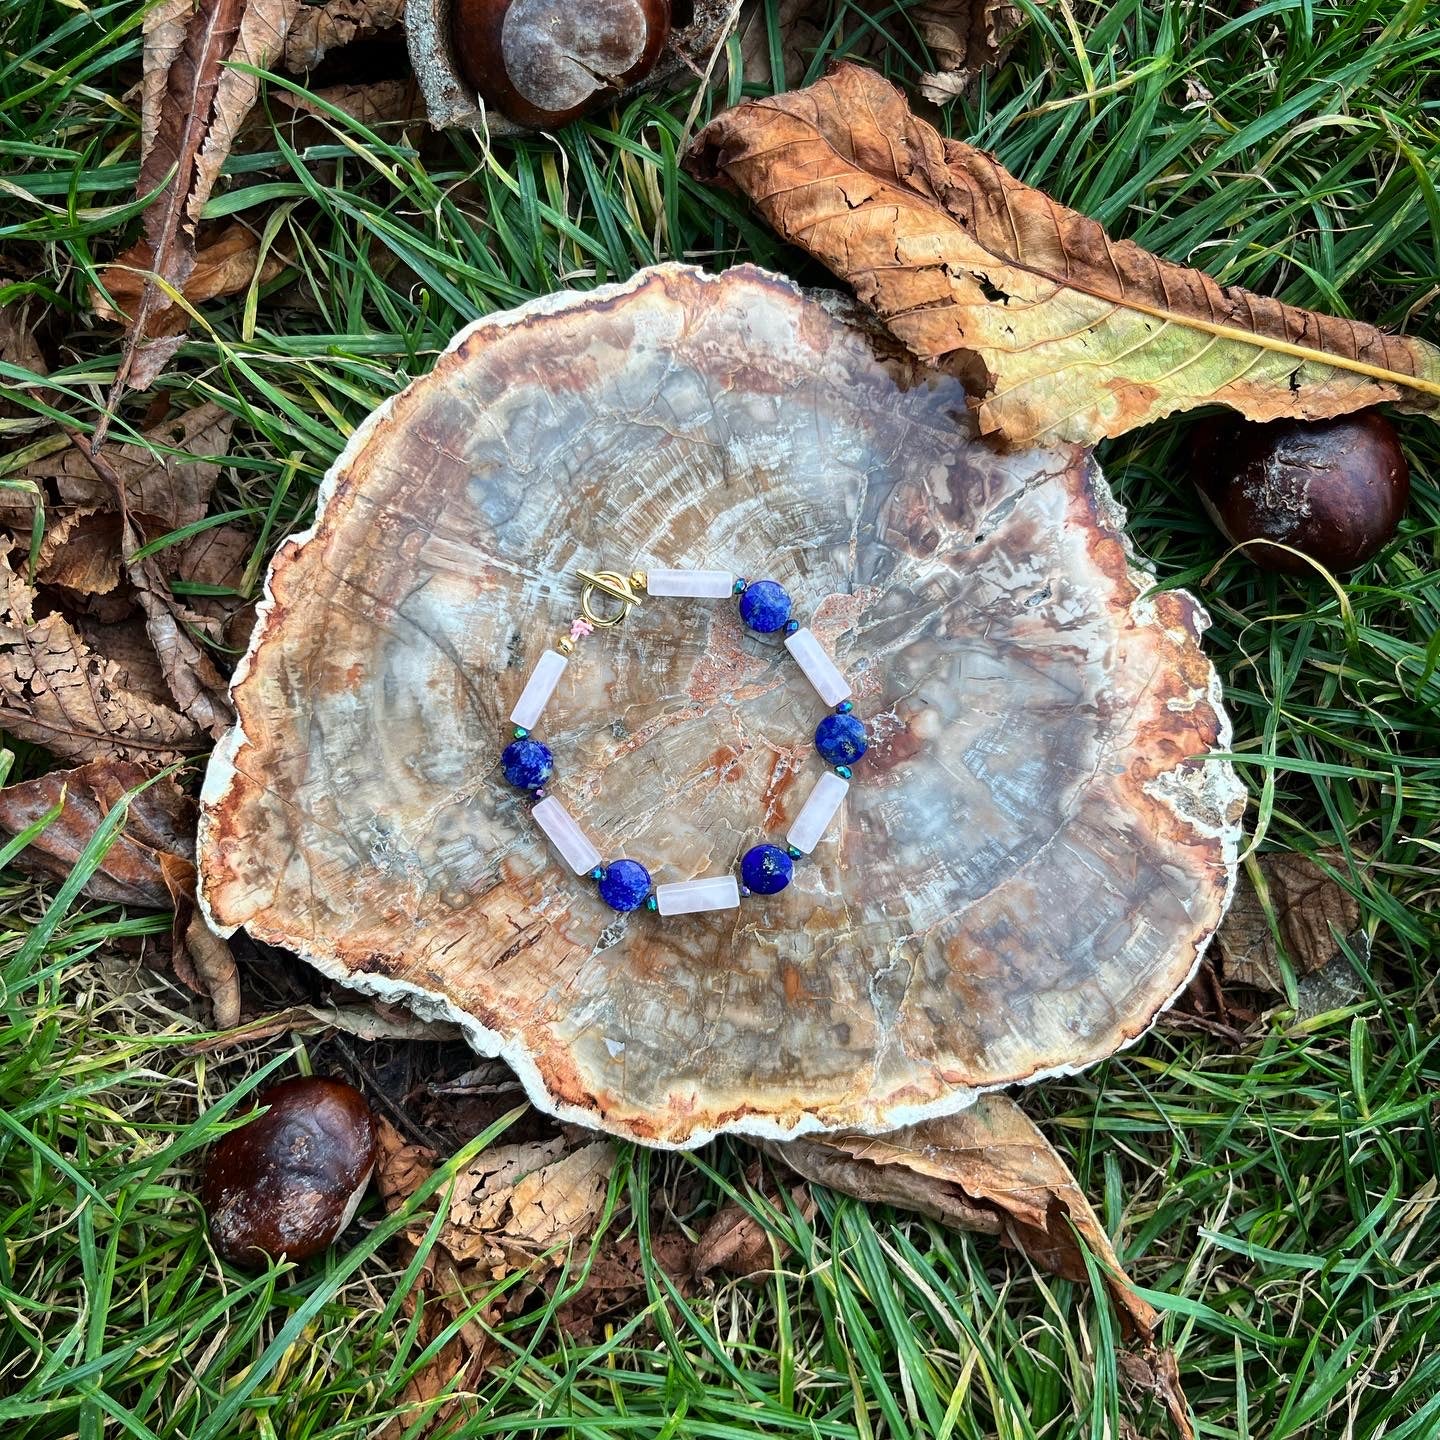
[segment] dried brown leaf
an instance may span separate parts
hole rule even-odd
[[[85,762],[106,757],[166,763],[203,746],[204,740],[190,719],[125,686],[123,670],[88,646],[75,629],[59,612],[36,617],[36,593],[0,558],[0,726],[9,733],[43,746],[59,757]]]
[[[18,302],[0,304],[0,362],[25,370],[38,377],[48,376],[48,367],[44,353],[35,337],[35,326],[38,316],[29,304]],[[0,381],[0,419],[8,419],[25,414],[24,408],[8,397],[5,392],[13,387],[14,381]]]
[[[126,525],[121,547],[126,560],[126,573],[143,612],[148,633],[167,684],[182,713],[218,740],[234,720],[227,685],[208,653],[191,632],[204,629],[210,622],[188,610],[173,594],[155,555],[132,559],[141,542],[135,527]]]
[[[258,238],[246,225],[236,222],[204,236],[180,291],[193,305],[238,293],[249,287],[259,270],[259,283],[267,283],[283,270],[286,262],[272,250],[261,264]],[[92,289],[90,302],[99,319],[120,322],[138,314],[152,274],[152,254],[144,240],[119,255],[99,272],[105,293]],[[147,334],[154,338],[177,337],[187,328],[189,317],[183,309],[172,305],[162,310],[152,310]],[[147,384],[159,371],[152,368]]]
[[[1100,1266],[1116,1304],[1143,1347],[1145,1359],[1156,1373],[1174,1374],[1174,1387],[1167,1399],[1172,1420],[1186,1440],[1195,1437],[1172,1360],[1154,1349],[1152,1341],[1159,1315],[1133,1288],[1104,1229],[1063,1159],[1029,1118],[1007,1095],[990,1093],[966,1110],[877,1137],[849,1131],[786,1142],[765,1142],[764,1147],[807,1178],[868,1201],[881,1201],[913,1210],[956,1227],[999,1235],[1002,1243],[1021,1251],[1041,1268],[1081,1283],[1088,1277],[1077,1232]]]
[[[369,128],[384,125],[425,119],[423,97],[413,77],[359,83],[336,84],[307,94],[285,93],[277,94],[276,99],[295,111],[329,119],[328,112],[319,102],[325,102]]]
[[[197,227],[225,159],[258,92],[258,80],[238,66],[265,67],[278,55],[300,0],[168,0],[147,15],[142,104],[142,154],[136,194],[158,193],[144,214],[143,240],[106,272],[104,285],[128,320],[127,338],[108,402],[110,412],[126,389],[149,385],[176,351],[187,318],[166,293],[166,284],[195,301],[207,285],[211,294],[232,293],[247,284],[255,268],[253,252],[247,269],[232,226],[224,265],[212,254],[204,285],[197,281]],[[139,290],[122,299],[126,270],[139,280]],[[95,442],[103,440],[106,425],[102,419]]]
[[[292,72],[303,73],[313,69],[328,51],[356,39],[398,26],[404,21],[404,0],[329,0],[323,4],[304,6],[290,27],[284,44],[283,66]]]
[[[37,580],[41,583],[92,595],[110,594],[121,582],[120,548],[121,520],[117,512],[84,507],[63,512],[49,521],[37,560]]]
[[[898,12],[893,5],[862,0],[842,37],[832,33],[830,10],[818,0],[779,0],[774,19],[784,75],[772,74],[770,31],[765,8],[754,9],[741,29],[741,51],[744,81],[768,90],[794,88],[805,75],[816,53],[827,44],[843,39],[847,55],[860,62],[878,59],[885,50],[918,34],[928,48],[936,69],[921,76],[917,84],[922,96],[939,104],[962,93],[982,69],[998,64],[1021,17],[1019,7],[1008,0],[927,0]]]
[[[17,858],[17,864],[28,872],[59,879],[67,877],[102,821],[125,796],[153,778],[154,769],[124,760],[104,759],[70,770],[53,772],[0,790],[0,831],[13,836],[41,818],[63,800],[63,810]],[[126,822],[84,888],[84,893],[98,900],[158,909],[171,907],[171,891],[160,863],[163,854],[189,865],[193,893],[196,808],[171,777],[164,777],[130,799]]]
[[[1006,0],[928,0],[905,11],[907,21],[915,26],[935,61],[935,70],[921,76],[917,87],[924,98],[936,104],[944,104],[965,92],[981,70],[998,64],[1003,59],[1008,41],[1021,22],[1020,7]]]
[[[752,201],[777,233],[830,266],[918,356],[956,374],[971,391],[981,431],[1015,445],[1062,440],[1090,442],[1199,405],[1226,404],[1253,419],[1327,417],[1389,401],[1410,411],[1433,413],[1440,407],[1440,350],[1417,339],[1388,335],[1368,325],[1299,310],[1164,260],[1127,241],[1112,242],[1100,225],[1014,179],[988,154],[940,135],[910,112],[900,94],[876,73],[845,64],[806,90],[745,103],[718,117],[698,136],[686,163],[701,178],[730,184]]]
[[[985,1095],[970,1109],[876,1137],[847,1131],[765,1146],[806,1177],[862,1199],[899,1205],[960,1228],[999,1235],[1002,1242],[1022,1251],[1040,1267],[1068,1279],[1084,1281],[1087,1271],[1074,1231],[1078,1231],[1105,1272],[1118,1304],[1143,1337],[1151,1333],[1158,1317],[1152,1308],[1134,1292],[1101,1224],[1066,1165],[1038,1128],[1007,1095]]]
[[[71,770],[55,772],[0,790],[0,831],[15,835],[62,804],[60,812],[17,858],[16,863],[33,874],[65,879],[105,818],[121,803],[128,805],[124,822],[83,891],[97,900],[175,912],[170,959],[177,976],[197,993],[210,997],[216,1024],[223,1028],[239,1021],[240,1001],[237,969],[227,943],[208,930],[198,912],[195,893],[195,806],[169,775],[154,780],[155,769],[125,760],[101,759]]]
[[[123,483],[126,508],[153,518],[166,530],[179,529],[203,518],[230,444],[234,417],[217,404],[206,402],[144,431],[144,443],[116,442],[105,447],[106,462]],[[80,450],[72,446],[29,466],[26,477],[39,483],[52,482],[62,503],[78,507],[114,508],[114,486],[101,478]]]
[[[699,1278],[717,1271],[740,1278],[771,1271],[790,1254],[790,1247],[758,1221],[751,1211],[734,1202],[727,1202],[711,1218],[699,1235],[691,1258],[691,1272]],[[807,1219],[812,1218],[818,1207],[807,1186],[799,1185],[790,1190],[791,1200]],[[749,1179],[753,1186],[761,1181],[758,1164]]]
[[[227,1029],[238,1023],[241,1011],[241,1001],[238,970],[228,942],[210,930],[199,911],[192,904],[181,934],[183,940],[175,945],[176,968],[180,971],[180,956],[188,959],[193,980],[188,975],[182,976],[191,987],[210,997],[215,1028]],[[177,917],[182,913],[177,904]]]
[[[1243,876],[1231,906],[1214,939],[1225,983],[1283,994],[1285,985],[1278,949],[1267,912],[1272,909],[1282,945],[1296,976],[1305,976],[1344,956],[1337,937],[1349,937],[1360,924],[1360,903],[1311,858],[1293,853],[1266,853],[1257,858],[1264,896],[1248,874]],[[1332,866],[1343,864],[1343,857],[1331,855]]]

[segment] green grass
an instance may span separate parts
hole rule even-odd
[[[1338,854],[1337,875],[1359,898],[1373,949],[1350,1007],[1302,1021],[1282,998],[1235,1051],[1209,1035],[1165,1030],[1106,1066],[1025,1097],[1091,1196],[1130,1271],[1161,1308],[1203,1436],[1224,1440],[1427,1440],[1440,1432],[1440,1220],[1435,969],[1440,818],[1440,431],[1416,419],[1403,424],[1415,492],[1401,540],[1336,593],[1319,582],[1269,579],[1223,551],[1184,483],[1185,421],[1126,437],[1102,455],[1160,580],[1200,588],[1217,621],[1208,642],[1224,676],[1259,846]],[[186,1048],[197,1032],[175,991],[137,964],[134,947],[167,924],[37,888],[12,869],[0,881],[0,1421],[21,1436],[333,1437],[373,1434],[424,1357],[377,1210],[361,1243],[308,1266],[247,1278],[218,1267],[204,1239],[192,1166],[264,1069],[307,1062],[279,1042],[208,1057]],[[1074,1440],[1167,1433],[1157,1406],[1124,1394],[1113,1356],[1116,1320],[1102,1294],[1045,1278],[991,1242],[823,1194],[812,1220],[747,1190],[745,1146],[721,1143],[691,1158],[626,1152],[609,1236],[638,1237],[649,1293],[596,1342],[576,1343],[541,1298],[500,1328],[501,1357],[485,1378],[469,1435]],[[209,213],[241,218],[295,264],[256,292],[209,306],[164,381],[178,404],[212,397],[237,415],[236,445],[213,511],[242,513],[260,534],[251,579],[285,534],[307,522],[319,477],[364,413],[420,372],[464,320],[563,286],[592,286],[666,257],[719,266],[744,257],[823,281],[743,211],[678,172],[693,95],[639,101],[545,141],[487,150],[474,135],[293,123],[275,82]],[[1270,0],[1252,7],[1169,0],[1038,6],[1008,63],[944,116],[950,130],[995,150],[1015,173],[1164,254],[1269,293],[1440,339],[1440,26],[1429,0]],[[56,369],[48,382],[0,368],[25,415],[0,422],[0,480],[22,478],[31,456],[53,448],[53,416],[90,428],[117,363],[117,336],[89,318],[85,286],[134,229],[140,12],[132,5],[11,0],[0,11],[0,295],[43,309]],[[772,1276],[681,1299],[656,1257],[658,1230],[698,1226],[729,1195],[751,1207],[784,1250]],[[923,67],[900,5],[880,17],[896,41],[883,62],[902,81]],[[838,4],[813,74],[876,23]],[[700,119],[741,93],[722,60]],[[114,424],[116,440],[136,431],[146,397],[134,397]],[[16,745],[22,776],[46,769],[45,756]]]

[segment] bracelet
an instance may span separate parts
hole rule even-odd
[[[601,899],[615,911],[628,912],[644,907],[667,916],[738,907],[741,895],[780,893],[791,881],[795,862],[814,851],[848,792],[852,764],[865,753],[868,741],[864,724],[853,713],[850,685],[813,633],[791,618],[792,602],[786,589],[771,579],[749,582],[725,571],[667,569],[633,572],[628,578],[612,571],[577,571],[584,584],[579,613],[559,641],[539,657],[511,714],[513,737],[500,755],[506,781],[537,799],[531,815],[573,873],[595,879]],[[578,643],[597,629],[618,626],[642,597],[714,599],[736,596],[741,619],[756,634],[785,633],[785,645],[830,711],[818,724],[813,738],[817,751],[832,769],[820,776],[787,832],[785,848],[765,842],[746,850],[740,861],[740,877],[719,874],[652,887],[649,869],[632,858],[604,862],[600,852],[559,800],[545,791],[555,765],[549,747],[532,734]]]

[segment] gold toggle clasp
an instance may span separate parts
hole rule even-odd
[[[638,576],[627,577],[615,572],[590,572],[580,569],[576,574],[586,583],[581,598],[581,610],[586,619],[597,626],[608,627],[620,624],[626,617],[631,607],[641,602],[641,596],[637,591],[636,583]],[[605,615],[593,608],[592,597],[596,590],[622,606],[618,613]]]

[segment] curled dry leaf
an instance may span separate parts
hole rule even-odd
[[[328,51],[362,37],[403,24],[405,0],[326,0],[323,4],[303,5],[290,26],[284,43],[282,63],[287,70],[302,73],[313,69]]]
[[[1152,1346],[1158,1313],[1135,1291],[1094,1211],[1063,1160],[1032,1121],[1008,1096],[999,1093],[983,1096],[972,1108],[880,1136],[845,1131],[763,1146],[807,1178],[863,1200],[905,1207],[958,1228],[994,1234],[1044,1269],[1082,1283],[1087,1274],[1077,1232],[1100,1265],[1116,1303],[1158,1374],[1166,1372],[1168,1363]],[[1167,1401],[1174,1424],[1188,1440],[1195,1435],[1177,1382]]]
[[[1089,443],[1197,405],[1225,404],[1254,420],[1333,417],[1387,401],[1409,411],[1434,413],[1440,406],[1440,350],[1420,340],[1388,335],[1368,325],[1300,310],[1160,258],[1127,241],[1112,241],[1099,224],[1020,182],[983,151],[942,137],[910,112],[899,92],[871,71],[844,64],[807,90],[742,104],[717,118],[698,136],[686,163],[700,178],[728,183],[750,199],[777,233],[830,266],[918,356],[955,374],[969,389],[982,431],[1016,446],[1070,440]]]
[[[40,745],[60,757],[84,762],[103,757],[167,763],[204,746],[204,739],[192,720],[145,694],[127,688],[124,670],[90,647],[64,616],[54,613],[36,616],[36,593],[0,557],[0,726],[11,734]]]
[[[691,1271],[698,1278],[717,1272],[743,1278],[770,1271],[790,1253],[790,1247],[759,1222],[751,1211],[734,1202],[727,1202],[711,1218],[699,1235],[691,1259]],[[791,1200],[808,1221],[813,1217],[818,1207],[807,1185],[794,1186],[790,1193]],[[746,1177],[753,1188],[758,1188],[764,1178],[758,1163]]]
[[[1257,888],[1251,872],[1243,875],[1230,909],[1215,936],[1216,951],[1224,983],[1281,993],[1286,989],[1276,938],[1267,912],[1272,911],[1281,944],[1296,976],[1305,976],[1344,956],[1338,939],[1350,936],[1360,924],[1360,903],[1314,860],[1294,853],[1269,853],[1258,856],[1258,869],[1264,895]],[[1332,867],[1344,865],[1343,856],[1330,855]]]
[[[167,684],[182,713],[217,739],[234,720],[226,683],[212,659],[191,631],[204,629],[209,622],[190,611],[174,596],[155,556],[133,559],[141,541],[134,527],[126,523],[122,539],[122,551],[126,560],[126,573],[143,612],[148,633]]]
[[[42,584],[73,590],[85,595],[107,595],[114,591],[121,581],[121,516],[116,512],[83,507],[62,512],[49,521],[37,559],[37,580]]]
[[[935,69],[921,76],[917,86],[922,97],[940,105],[963,93],[982,69],[1000,63],[1010,38],[1021,22],[1020,7],[1006,0],[927,0],[905,11],[906,20],[915,26],[935,61]]]
[[[810,1179],[865,1200],[894,1204],[961,1228],[1000,1235],[1002,1242],[1022,1251],[1040,1267],[1068,1279],[1084,1281],[1087,1270],[1073,1231],[1078,1231],[1106,1273],[1117,1302],[1142,1337],[1148,1337],[1159,1317],[1133,1290],[1101,1224],[1062,1158],[1014,1101],[1000,1093],[984,1096],[971,1108],[879,1136],[847,1131],[766,1145],[770,1152]]]

